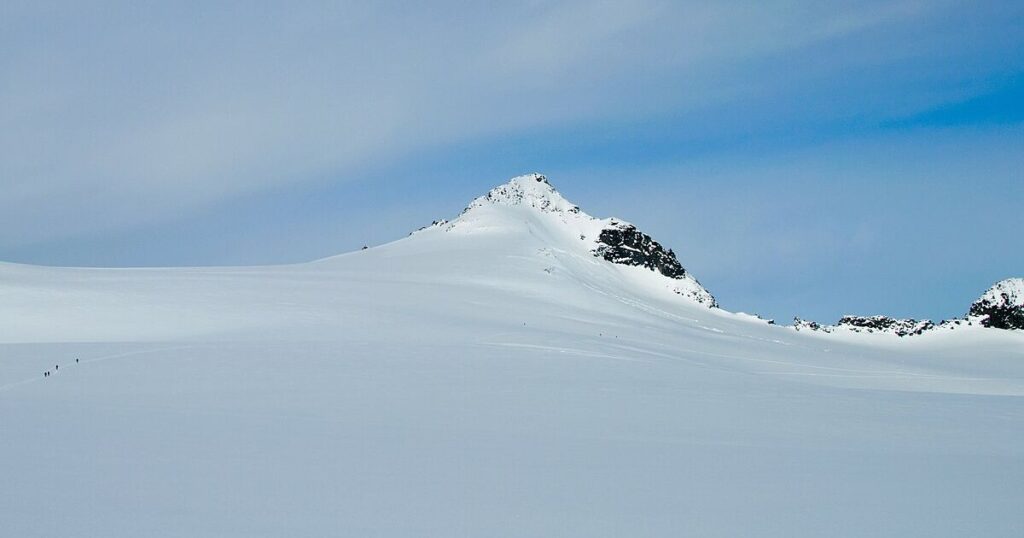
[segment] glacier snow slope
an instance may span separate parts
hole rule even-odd
[[[613,265],[590,254],[593,222],[526,204],[480,204],[456,219],[387,245],[306,264],[252,268],[88,269],[0,265],[0,522],[5,536],[901,536],[1021,536],[1024,530],[1024,334],[969,326],[905,339],[883,334],[809,334],[698,304],[667,289],[674,283],[644,268]]]

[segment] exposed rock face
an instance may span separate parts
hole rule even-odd
[[[934,323],[929,320],[900,319],[877,315],[873,316],[852,316],[848,315],[843,317],[834,325],[822,325],[813,321],[800,319],[799,317],[794,318],[794,329],[831,333],[840,328],[855,332],[878,333],[889,333],[902,337],[906,336],[919,335],[935,327]]]
[[[648,235],[640,231],[633,224],[612,221],[610,225],[600,231],[593,253],[609,262],[623,265],[640,266],[657,272],[669,278],[681,281],[679,286],[675,287],[673,291],[713,308],[718,306],[714,297],[701,286],[697,280],[684,269],[671,249],[667,249]]]
[[[968,315],[969,319],[976,321],[985,327],[1004,329],[1024,329],[1024,278],[1012,278],[1001,281],[996,284],[971,305]]]
[[[614,223],[612,227],[603,229],[600,233],[595,253],[610,262],[627,265],[641,266],[657,271],[670,278],[682,278],[686,272],[671,249],[666,250],[662,245],[630,224]]]
[[[899,319],[877,315],[868,317],[860,316],[842,316],[837,325],[841,327],[845,327],[856,332],[889,332],[901,337],[911,335],[919,335],[935,326],[933,322],[929,320],[918,321],[913,319]]]

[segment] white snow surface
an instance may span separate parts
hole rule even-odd
[[[1024,333],[971,326],[903,339],[887,334],[799,332],[703,305],[666,290],[673,281],[644,268],[615,265],[593,256],[591,242],[602,225],[527,175],[473,202],[462,216],[386,245],[306,264],[241,268],[93,269],[0,265],[0,535],[13,537],[404,536],[1023,536],[1024,523]]]

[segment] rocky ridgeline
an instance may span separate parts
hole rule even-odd
[[[899,336],[918,335],[935,327],[934,323],[929,320],[899,319],[877,315],[868,317],[858,316],[843,316],[836,325],[846,327],[856,332],[891,332]]]
[[[901,337],[919,335],[935,329],[953,329],[964,326],[979,325],[983,327],[1011,330],[1024,330],[1024,279],[1014,278],[1001,281],[994,285],[972,304],[967,315],[961,319],[946,320],[938,324],[928,320],[901,319],[884,316],[844,316],[834,325],[822,325],[813,321],[794,318],[794,330],[815,331],[830,333],[840,329],[857,332],[894,334]]]

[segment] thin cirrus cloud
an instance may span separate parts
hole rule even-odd
[[[489,6],[302,3],[257,9],[246,3],[50,5],[10,2],[1,8],[0,112],[0,247],[7,249],[79,235],[102,235],[208,210],[238,197],[280,188],[321,188],[426,152],[444,153],[456,146],[571,125],[593,125],[598,132],[620,123],[677,115],[688,124],[668,127],[698,139],[703,133],[724,138],[784,124],[818,124],[858,117],[881,120],[914,113],[985,90],[984,80],[1007,69],[1005,62],[981,61],[1006,41],[987,36],[982,23],[1009,21],[998,5],[963,6],[943,2],[790,3],[775,6],[755,2],[712,5],[637,1],[627,2],[524,3]],[[921,90],[895,94],[882,88],[891,82]],[[951,74],[948,61],[977,60]]]

